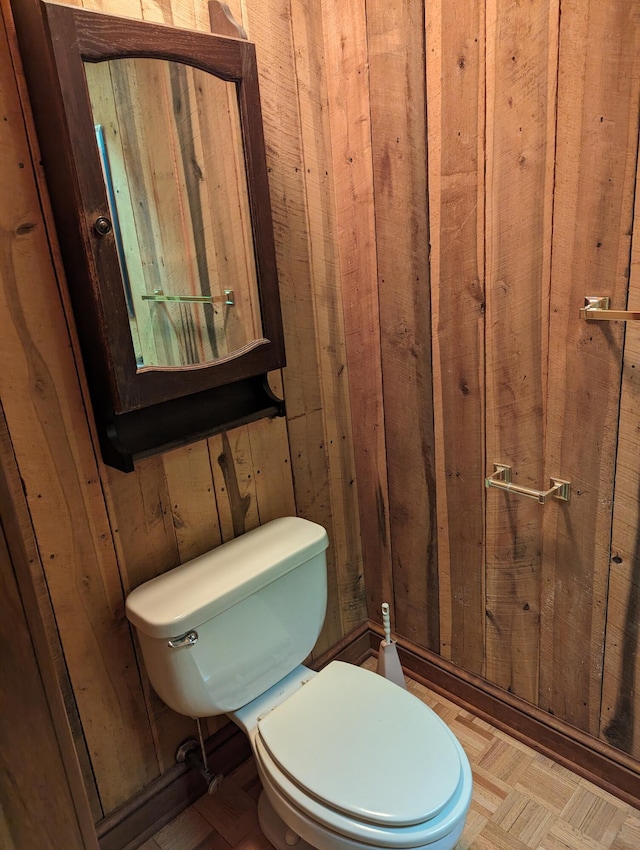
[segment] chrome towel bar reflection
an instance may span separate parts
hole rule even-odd
[[[142,300],[158,302],[190,303],[205,303],[212,304],[221,302],[227,305],[235,305],[234,292],[232,289],[224,289],[224,296],[208,296],[186,295],[167,295],[161,290],[155,290],[152,295],[145,294],[141,296]]]
[[[610,297],[598,296],[589,296],[585,298],[585,303],[584,307],[580,308],[580,317],[590,321],[636,321],[640,320],[640,311],[626,310],[613,310],[609,308],[610,301]]]
[[[550,479],[551,488],[545,491],[526,487],[512,483],[511,476],[511,467],[503,464],[494,464],[494,472],[485,479],[485,487],[501,489],[524,497],[533,499],[543,505],[550,496],[561,501],[569,501],[570,495],[570,482],[555,478]]]

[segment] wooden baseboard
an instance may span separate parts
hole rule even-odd
[[[161,828],[205,793],[205,782],[198,773],[182,765],[176,764],[119,808],[96,825],[96,829],[101,850],[134,850]],[[207,756],[217,773],[229,774],[252,754],[246,735],[230,722],[206,741]],[[339,643],[310,663],[311,668],[320,669],[334,659],[356,664],[360,663],[371,654],[371,632],[366,621]]]
[[[205,782],[198,772],[181,764],[176,764],[147,786],[142,791],[97,824],[96,829],[101,850],[134,850],[204,794],[206,790]],[[218,773],[228,774],[249,757],[251,753],[249,742],[244,734],[230,722],[206,741],[207,757]]]
[[[453,665],[435,654],[399,637],[397,641],[399,658],[407,674],[439,694],[471,712],[512,736],[635,807],[640,807],[640,764],[622,752],[486,681]],[[377,651],[383,632],[379,624],[369,621],[370,651]]]

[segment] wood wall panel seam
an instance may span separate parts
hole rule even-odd
[[[302,515],[327,527],[331,545],[328,555],[329,583],[329,609],[319,648],[331,645],[343,635],[341,611],[348,608],[347,598],[342,602],[340,575],[348,566],[340,515],[341,503],[333,504],[336,491],[331,485],[334,451],[328,431],[331,425],[324,395],[325,366],[319,355],[323,328],[317,310],[318,292],[332,273],[331,256],[320,264],[326,237],[319,227],[327,227],[327,197],[316,189],[320,169],[329,171],[326,156],[326,118],[321,106],[312,100],[315,91],[308,91],[305,81],[308,77],[307,63],[314,60],[319,13],[300,5],[286,6],[274,0],[259,10],[257,4],[247,3],[246,13],[256,36],[259,64],[270,69],[276,61],[290,71],[273,80],[266,74],[262,89],[265,106],[265,130],[272,185],[277,187],[272,199],[277,238],[279,271],[283,300],[285,331],[298,327],[302,332],[288,334],[288,365],[284,372],[284,386],[288,417],[287,429],[291,452],[290,460],[297,510]],[[334,333],[340,318],[333,307],[329,313],[329,332]],[[312,247],[310,227],[312,219],[317,223],[317,248]],[[314,85],[322,87],[322,67],[317,66],[313,79]],[[279,148],[276,140],[284,125],[288,129]],[[319,211],[311,207],[312,200],[321,204]],[[344,404],[340,404],[338,416],[344,417]],[[341,468],[347,459],[338,458]]]

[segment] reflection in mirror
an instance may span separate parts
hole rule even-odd
[[[203,364],[224,358],[263,336],[258,292],[242,138],[235,85],[191,66],[164,60],[134,58],[85,64],[93,115],[110,205],[138,368]]]

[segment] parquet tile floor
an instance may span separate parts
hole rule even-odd
[[[464,832],[455,850],[640,850],[640,812],[609,794],[413,681],[408,680],[409,689],[437,712],[455,733],[468,755],[474,774],[473,799]],[[224,780],[216,795],[203,797],[141,846],[141,850],[271,850],[271,846],[262,835],[258,826],[256,805],[261,788],[252,759]]]

